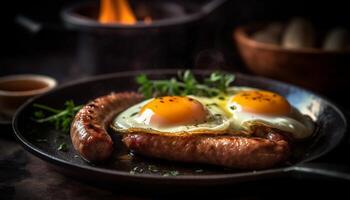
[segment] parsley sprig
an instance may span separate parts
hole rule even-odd
[[[72,100],[70,100],[65,102],[65,108],[61,110],[60,109],[56,109],[45,105],[39,104],[35,104],[32,106],[41,110],[34,112],[35,121],[39,123],[46,123],[46,122],[54,124],[56,129],[64,132],[68,132],[70,129],[70,125],[75,115],[83,106],[84,105],[80,105],[76,106]],[[48,114],[49,112],[49,115],[45,115]]]
[[[154,96],[177,95],[192,95],[205,96],[210,97],[219,95],[221,93],[226,93],[227,89],[234,80],[234,75],[221,72],[215,72],[211,73],[209,77],[204,79],[204,84],[199,83],[191,71],[187,70],[183,72],[179,72],[177,77],[178,78],[174,77],[168,80],[150,80],[144,73],[136,77],[136,82],[140,85],[139,92],[143,94],[146,98],[150,98]]]

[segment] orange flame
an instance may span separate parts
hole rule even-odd
[[[137,20],[128,2],[128,0],[101,0],[100,3],[100,12],[99,19],[98,19],[100,23],[108,24],[109,23],[118,23],[132,25],[130,24],[135,24]]]

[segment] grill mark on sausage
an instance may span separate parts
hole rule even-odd
[[[142,95],[132,92],[127,92],[123,93],[113,93],[98,98],[85,105],[76,115],[72,123],[70,133],[72,142],[74,147],[85,160],[92,162],[104,161],[110,156],[113,150],[113,142],[106,129],[109,124],[115,115],[130,106],[138,102],[142,99]]]
[[[271,167],[284,161],[287,159],[290,153],[290,149],[288,141],[282,136],[277,133],[272,133],[276,135],[273,140],[255,137],[250,138],[239,136],[231,136],[227,135],[223,136],[194,135],[190,136],[170,136],[140,133],[132,133],[123,136],[123,141],[126,146],[134,152],[143,155],[169,160],[185,162],[205,163],[239,169],[263,169]]]

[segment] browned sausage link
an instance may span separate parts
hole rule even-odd
[[[142,96],[140,94],[129,92],[131,93],[112,93],[108,95],[100,97],[86,104],[76,115],[72,123],[70,133],[72,142],[74,147],[84,159],[92,162],[105,160],[110,156],[113,150],[113,143],[111,138],[107,133],[106,129],[115,115],[130,106],[135,104],[141,100]]]
[[[240,169],[262,169],[271,167],[287,159],[289,155],[289,143],[281,136],[274,133],[270,133],[264,138],[260,138],[256,137],[250,138],[239,136],[208,136],[204,135],[200,136],[196,135],[190,136],[165,136],[150,134],[135,133],[137,134],[128,134],[124,135],[123,140],[127,147],[137,153],[148,156],[177,161],[204,163],[217,165]]]

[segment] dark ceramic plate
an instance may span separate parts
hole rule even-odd
[[[322,175],[339,176],[348,178],[350,177],[324,168],[309,162],[328,152],[338,145],[342,139],[346,130],[346,121],[340,110],[331,103],[323,98],[303,89],[283,83],[263,78],[237,74],[234,85],[254,87],[278,92],[287,98],[292,105],[315,120],[319,128],[315,137],[297,146],[289,162],[282,166],[266,170],[254,171],[239,171],[204,165],[168,162],[135,156],[131,159],[117,135],[111,132],[115,142],[115,149],[114,156],[108,162],[98,165],[90,164],[82,160],[71,146],[70,137],[48,125],[38,124],[31,120],[34,111],[32,103],[39,103],[59,108],[63,105],[65,101],[71,99],[79,104],[83,104],[96,97],[107,94],[112,91],[129,91],[138,89],[133,78],[142,72],[127,72],[96,77],[63,86],[36,98],[32,99],[20,108],[14,118],[13,127],[16,135],[21,144],[30,152],[51,164],[58,169],[65,173],[88,180],[100,182],[129,183],[136,184],[140,183],[152,185],[167,185],[172,184],[185,186],[190,185],[211,185],[226,184],[259,179],[269,177],[306,173]],[[176,75],[176,70],[160,70],[156,71],[143,71],[155,79],[166,78]],[[63,142],[69,145],[67,152],[57,150],[58,146]],[[209,74],[209,71],[195,71],[199,78]]]

